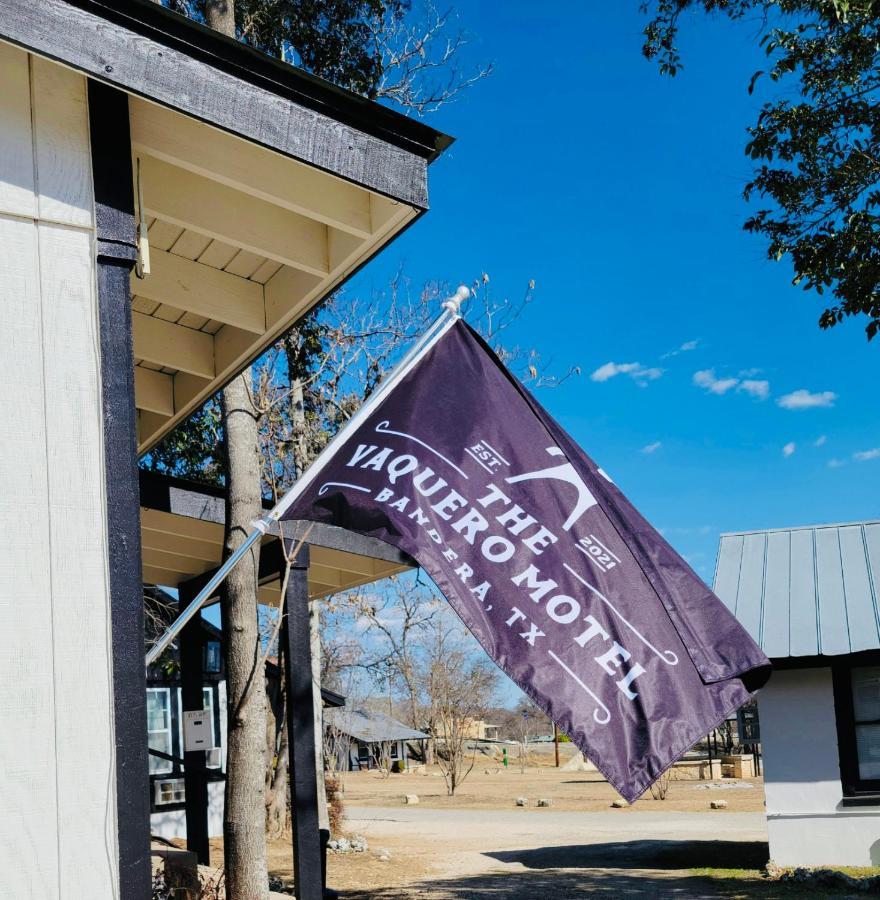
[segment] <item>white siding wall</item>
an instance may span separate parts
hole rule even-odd
[[[160,836],[169,840],[177,838],[182,840],[187,836],[185,810],[168,810],[151,813],[151,834]],[[208,831],[209,837],[216,838],[223,836],[223,822],[225,782],[220,781],[208,782]]]
[[[0,399],[3,433],[0,449],[0,703],[2,722],[0,729],[0,898],[106,898],[117,893],[117,869],[114,747],[99,349],[94,262],[94,221],[85,80],[81,76],[0,43]]]
[[[875,808],[843,807],[831,673],[830,668],[776,671],[759,696],[759,706],[764,765],[770,856],[778,865],[880,865],[880,812]]]

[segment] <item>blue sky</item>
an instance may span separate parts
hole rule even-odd
[[[742,149],[763,95],[747,95],[748,78],[764,62],[753,41],[758,25],[693,18],[682,30],[685,70],[675,79],[664,78],[640,54],[641,17],[637,0],[615,3],[561,3],[539,16],[533,3],[510,0],[502,6],[462,0],[459,14],[474,39],[468,50],[474,59],[495,62],[495,74],[428,120],[458,141],[431,169],[432,210],[353,281],[352,289],[380,288],[400,265],[416,285],[432,280],[467,281],[487,271],[495,293],[519,297],[529,279],[536,280],[536,301],[513,331],[513,340],[535,347],[560,369],[577,364],[584,374],[559,388],[540,391],[539,398],[706,580],[711,582],[719,532],[859,519],[880,514],[880,456],[858,459],[879,446],[876,346],[867,344],[859,321],[822,333],[816,325],[822,299],[791,286],[789,266],[766,261],[762,241],[741,231],[748,210],[740,194],[751,169]]]

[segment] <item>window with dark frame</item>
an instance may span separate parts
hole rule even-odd
[[[206,641],[203,647],[203,668],[204,672],[212,674],[219,674],[221,671],[221,646],[219,641]]]
[[[841,666],[834,667],[833,673],[842,787],[845,800],[871,799],[880,803],[880,666]]]

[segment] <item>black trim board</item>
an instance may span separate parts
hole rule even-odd
[[[843,805],[877,805],[880,797],[880,780],[864,780],[860,775],[856,738],[851,669],[880,664],[879,653],[869,651],[868,654],[850,655],[840,658],[831,666],[841,783],[844,796]]]
[[[187,752],[183,746],[178,750],[184,761],[185,813],[187,849],[197,854],[199,865],[210,865],[208,808],[209,804],[206,753],[202,751]],[[181,709],[177,711],[181,717],[186,710],[200,710],[204,709],[203,692],[204,685],[203,670],[204,633],[201,614],[197,613],[182,629],[179,636],[180,655]],[[179,587],[179,612],[183,611],[196,596],[185,583]],[[216,703],[212,703],[212,708],[216,713]]]
[[[423,210],[427,208],[427,166],[453,139],[380,105],[343,90],[145,0],[1,0],[0,5],[0,37],[122,89],[154,101],[350,181]]]
[[[114,720],[119,868],[119,893],[122,900],[137,900],[149,896],[151,873],[149,846],[149,783],[147,750],[146,673],[144,665],[144,608],[142,582],[131,313],[129,279],[134,257],[134,213],[127,95],[90,80],[88,94],[97,234],[97,296],[99,312],[110,601],[113,659]]]
[[[292,817],[293,861],[297,900],[319,900],[323,896],[324,866],[322,862],[322,843],[319,823],[313,704],[314,700],[311,661],[308,589],[309,546],[303,544],[292,563],[283,600],[284,613],[279,642],[284,659],[286,716],[288,733],[290,806]]]

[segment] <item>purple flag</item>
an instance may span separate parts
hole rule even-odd
[[[411,555],[424,568],[492,659],[550,716],[629,802],[634,800],[698,740],[745,702],[769,677],[769,661],[728,610],[602,471],[540,406],[475,332],[459,319],[419,361],[321,468],[306,490],[281,517],[328,523],[384,540]]]

